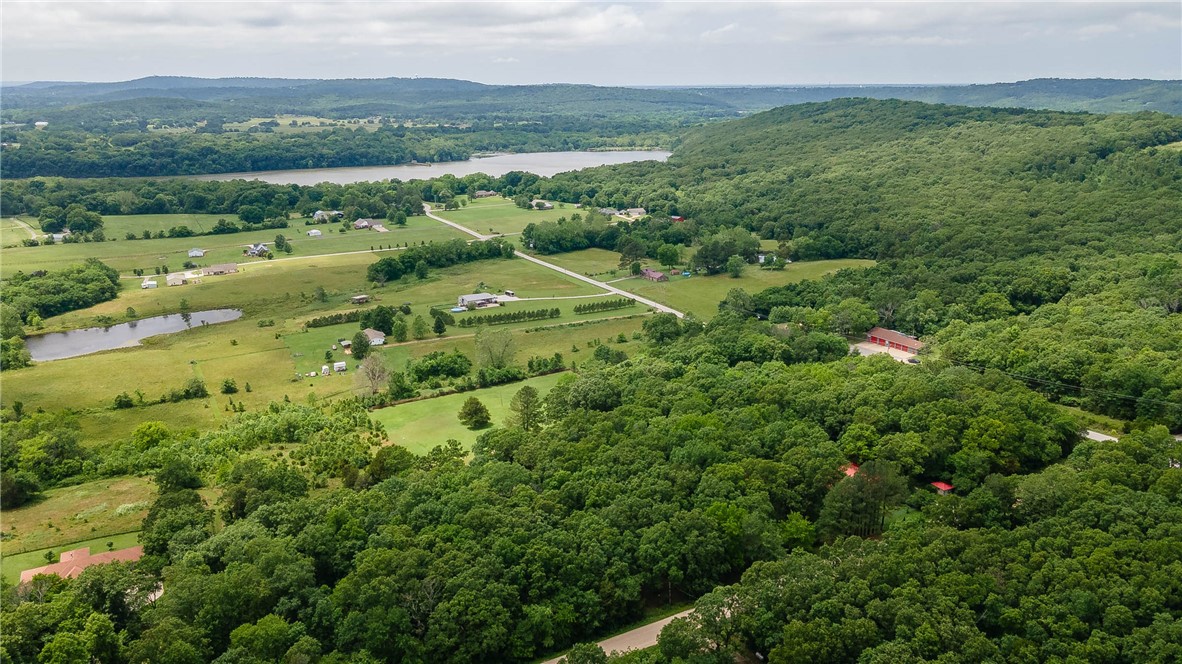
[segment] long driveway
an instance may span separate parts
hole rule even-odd
[[[691,609],[636,628],[627,632],[606,639],[597,643],[606,654],[614,652],[621,653],[648,648],[656,645],[660,633],[663,628],[675,619],[688,616],[692,611]],[[561,661],[562,657],[545,661],[543,664],[556,664]]]
[[[684,318],[684,313],[655,301],[618,288],[540,259],[517,250],[515,254],[519,257],[544,267],[618,295],[632,299],[662,312],[673,314],[679,318]],[[497,236],[494,235],[485,235],[443,218],[433,213],[428,205],[424,204],[424,212],[429,218],[445,224],[470,235],[480,240],[487,240]]]

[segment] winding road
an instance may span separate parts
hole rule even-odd
[[[597,643],[604,652],[609,655],[614,652],[621,653],[648,648],[656,645],[660,633],[663,628],[675,619],[688,616],[692,611],[691,609],[636,628],[627,632],[608,638]],[[562,661],[563,657],[559,657],[542,662],[545,664],[557,664]]]
[[[615,287],[604,282],[593,279],[519,251],[515,251],[515,255],[521,258],[570,277],[590,284],[614,294],[633,299],[658,311],[673,314],[679,318],[684,318],[684,313],[655,301]],[[488,240],[498,236],[495,235],[485,235],[439,216],[435,214],[428,205],[424,203],[424,212],[430,218],[474,237],[479,240]]]

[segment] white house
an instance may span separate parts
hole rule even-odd
[[[204,257],[205,253],[205,250],[198,248],[193,248],[188,251],[188,257],[193,258],[200,257]]]
[[[347,364],[343,361],[333,363],[333,370],[337,372],[345,372],[347,369]]]
[[[369,340],[370,345],[383,345],[385,341],[385,332],[371,328],[366,328],[363,332]]]
[[[269,249],[266,243],[261,243],[255,244],[248,245],[244,252],[247,256],[259,256],[257,255],[268,253]]]
[[[307,232],[307,237],[322,237],[322,232],[317,229],[312,229]]]
[[[141,285],[141,289],[154,289],[158,287],[158,283],[154,280],[150,279],[145,279]]]
[[[187,281],[183,273],[174,273],[166,276],[166,283],[168,287],[186,285]]]
[[[629,216],[634,217],[642,217],[647,214],[645,208],[629,208],[625,211]]]
[[[360,219],[356,220],[353,224],[353,228],[356,230],[368,229],[372,224],[373,220],[367,218],[365,219]]]
[[[318,210],[313,214],[313,219],[318,222],[328,222],[343,217],[343,212],[335,210],[330,211]]]
[[[330,367],[327,365],[323,365],[321,369],[321,375],[324,376],[328,376],[330,373]]]

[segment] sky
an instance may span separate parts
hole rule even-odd
[[[0,4],[1,76],[4,81],[117,81],[149,76],[328,78],[443,77],[497,84],[582,83],[601,85],[764,85],[904,83],[988,83],[1045,77],[1182,79],[1182,2],[1011,2],[989,1],[908,2],[408,2],[28,2],[5,0]]]

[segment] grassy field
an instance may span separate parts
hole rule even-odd
[[[400,445],[417,454],[422,454],[450,439],[458,440],[466,449],[470,449],[481,431],[470,430],[459,422],[456,415],[464,401],[475,395],[488,409],[494,426],[501,426],[510,412],[510,403],[516,392],[526,385],[532,385],[543,397],[567,373],[560,373],[530,379],[526,381],[479,390],[454,394],[402,404],[374,411],[370,415],[371,419],[383,425],[391,442]]]
[[[606,281],[616,278],[628,276],[628,267],[619,268],[620,253],[595,247],[578,251],[546,255],[537,254],[537,257],[545,261],[587,276]],[[645,261],[641,264],[650,267],[657,268],[654,261]],[[689,253],[688,248],[685,253]]]
[[[128,231],[139,236],[145,229],[150,232],[165,231],[178,226],[186,226],[195,232],[202,233],[210,231],[220,218],[234,222],[238,221],[236,215],[220,214],[144,214],[142,215],[111,215],[103,217],[103,231],[109,237],[123,238]]]
[[[761,270],[749,265],[741,278],[735,279],[727,275],[681,277],[671,276],[669,282],[651,282],[638,277],[613,283],[617,287],[652,299],[685,312],[691,312],[703,319],[709,319],[716,313],[718,303],[723,300],[731,289],[742,288],[752,295],[767,288],[821,277],[844,268],[857,268],[873,266],[874,261],[859,259],[838,259],[793,263],[783,271]]]
[[[451,211],[435,210],[435,214],[477,232],[489,234],[493,233],[508,234],[520,233],[530,223],[538,223],[544,221],[554,221],[561,217],[569,217],[573,214],[581,212],[572,205],[556,204],[553,210],[543,211],[522,209],[515,206],[510,200],[499,197],[491,197],[472,201],[463,209]]]
[[[199,266],[230,262],[247,263],[264,261],[242,256],[244,245],[261,242],[272,243],[279,233],[290,239],[296,257],[355,251],[367,251],[372,247],[439,241],[468,237],[454,229],[424,217],[417,216],[409,219],[406,227],[391,226],[390,232],[354,231],[339,233],[340,224],[304,226],[302,221],[294,220],[291,227],[225,235],[128,241],[122,238],[125,231],[107,231],[108,241],[100,243],[78,243],[33,247],[18,247],[5,249],[0,268],[0,277],[7,277],[19,270],[28,272],[39,269],[52,270],[95,257],[126,274],[137,268],[153,273],[155,267],[166,266],[173,271],[180,270],[184,262],[191,260]],[[170,220],[196,216],[208,217],[217,215],[144,215],[155,219],[150,223],[167,227],[181,224]],[[190,259],[186,254],[192,247],[206,250],[205,257]],[[305,233],[313,228],[322,229],[323,237],[310,239]],[[119,221],[129,228],[137,222]],[[279,253],[275,258],[284,258],[290,255]],[[132,217],[112,217],[126,221]]]
[[[19,581],[20,574],[26,570],[43,566],[48,564],[44,554],[51,551],[55,554],[59,555],[64,551],[82,548],[88,548],[92,554],[112,550],[117,550],[138,545],[139,531],[125,533],[98,537],[57,547],[48,547],[28,552],[10,555],[5,555],[2,559],[3,577],[5,581],[15,584]]]
[[[3,543],[6,567],[8,555],[64,545],[74,542],[138,530],[156,494],[155,485],[147,478],[126,477],[94,481],[74,486],[48,490],[35,502],[13,509],[5,509],[0,516],[0,531],[9,536]]]
[[[0,218],[0,246],[7,247],[19,246],[22,241],[30,238],[28,231],[19,224],[12,218]],[[35,222],[27,219],[21,219],[37,230],[39,228]]]
[[[347,328],[350,337],[357,325],[301,331],[303,321],[313,316],[355,308],[347,301],[351,295],[365,291],[384,304],[410,303],[415,314],[425,314],[430,305],[452,305],[458,295],[475,291],[481,277],[489,289],[515,288],[520,296],[593,295],[597,288],[522,260],[490,261],[433,271],[426,281],[408,277],[373,290],[363,274],[375,258],[369,252],[292,260],[278,260],[248,265],[240,274],[205,278],[202,283],[182,287],[126,290],[116,300],[47,320],[46,330],[77,328],[95,324],[95,316],[104,315],[123,321],[130,306],[142,317],[178,311],[181,298],[195,311],[221,307],[238,307],[246,312],[240,320],[147,339],[142,345],[49,362],[4,373],[4,400],[22,400],[27,408],[59,409],[66,405],[81,412],[79,418],[87,445],[98,446],[126,437],[142,421],[161,420],[176,428],[208,428],[229,417],[229,397],[216,393],[223,379],[233,378],[241,391],[232,398],[250,409],[261,408],[274,399],[339,396],[362,388],[355,379],[296,380],[295,371],[319,370],[325,350]],[[140,390],[149,403],[193,377],[202,378],[214,395],[207,399],[145,406],[117,411],[109,409],[116,394]],[[569,320],[582,319],[569,312],[580,299],[515,303],[511,307],[536,308],[558,306]],[[567,350],[572,343],[583,343],[581,333],[567,333],[568,340],[553,343],[557,350]],[[327,302],[317,301],[313,294],[318,286],[327,290]],[[597,316],[640,313],[643,309],[635,307]],[[475,333],[464,328],[451,328],[450,335]],[[533,327],[562,319],[510,326]],[[258,322],[274,321],[275,326],[259,327]],[[470,338],[464,346],[472,353]]]

